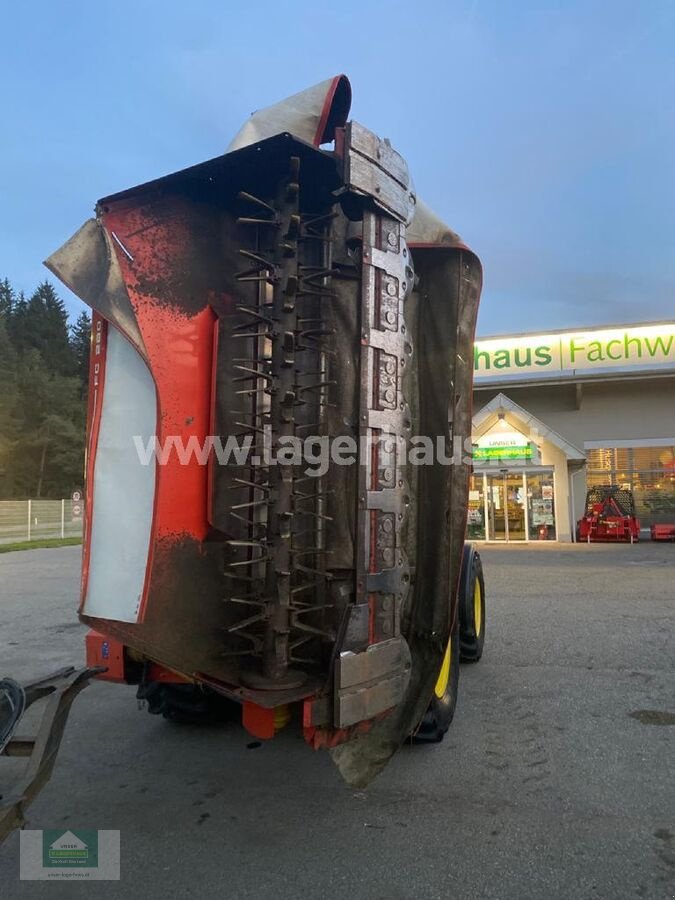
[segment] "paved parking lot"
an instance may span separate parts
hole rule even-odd
[[[18,836],[14,834],[0,850],[0,896],[15,898],[119,897],[168,898],[376,898],[380,900],[506,898],[670,898],[675,894],[675,545],[484,548],[489,608],[486,653],[480,665],[462,667],[458,711],[451,731],[441,746],[404,748],[366,792],[344,786],[327,755],[312,753],[291,730],[254,750],[238,728],[192,729],[176,726],[137,710],[133,689],[99,683],[87,689],[75,703],[54,777],[30,811],[28,827],[85,827],[121,829],[123,882],[75,888],[68,884],[18,882]],[[0,671],[24,678],[82,659],[82,630],[75,622],[79,548],[0,554]]]

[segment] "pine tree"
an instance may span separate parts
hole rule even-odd
[[[17,357],[9,338],[6,326],[7,312],[0,312],[0,496],[9,496],[12,488],[12,467],[11,462],[17,431],[16,410],[19,396],[17,372]]]
[[[69,339],[68,318],[64,303],[56,294],[52,285],[46,281],[39,285],[28,301],[21,295],[15,302],[12,310],[10,331],[15,347],[20,353],[33,349],[38,351],[48,370],[65,376],[74,375],[76,370],[75,358]]]
[[[19,365],[20,403],[21,417],[19,435],[14,448],[13,459],[14,484],[24,495],[39,498],[45,496],[66,496],[81,481],[84,451],[84,412],[78,378],[51,373],[38,352],[33,349],[24,353]]]
[[[26,322],[28,303],[22,291],[17,296],[12,292],[13,298],[6,322],[8,335],[15,350],[19,355],[28,346],[27,341],[27,333]]]
[[[65,306],[48,282],[43,282],[27,301],[22,293],[15,294],[8,280],[0,280],[0,497],[65,497],[82,482],[86,406],[83,400],[83,378],[88,365],[88,326],[86,314],[80,317],[70,333]]]
[[[8,279],[4,278],[0,283],[0,316],[4,315],[8,315],[11,313],[15,298],[14,292]]]
[[[91,332],[91,320],[88,314],[84,311],[80,313],[71,331],[70,337],[72,350],[76,361],[76,372],[82,384],[82,397],[86,398],[88,390],[89,364],[90,356]]]

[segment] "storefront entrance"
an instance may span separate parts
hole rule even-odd
[[[492,540],[498,541],[521,540],[526,540],[525,515],[525,493],[526,489],[524,475],[518,474],[505,473],[497,475],[487,475],[487,484],[488,530]]]
[[[471,539],[504,542],[539,540],[556,540],[554,482],[552,469],[541,468],[531,469],[516,468],[473,472],[471,481],[467,537]]]

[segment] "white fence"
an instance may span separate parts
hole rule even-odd
[[[0,543],[81,536],[82,532],[82,503],[74,504],[71,499],[55,500],[33,500],[19,501],[0,501]]]

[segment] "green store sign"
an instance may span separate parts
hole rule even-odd
[[[668,365],[675,366],[675,322],[658,325],[640,326],[620,329],[616,328],[559,334],[529,335],[479,340],[474,344],[474,375],[477,379],[529,374],[570,375],[582,372],[589,373],[615,368],[646,368]]]
[[[474,447],[472,456],[474,460],[479,461],[511,460],[531,460],[533,457],[533,448],[530,444],[519,446],[506,446]]]

